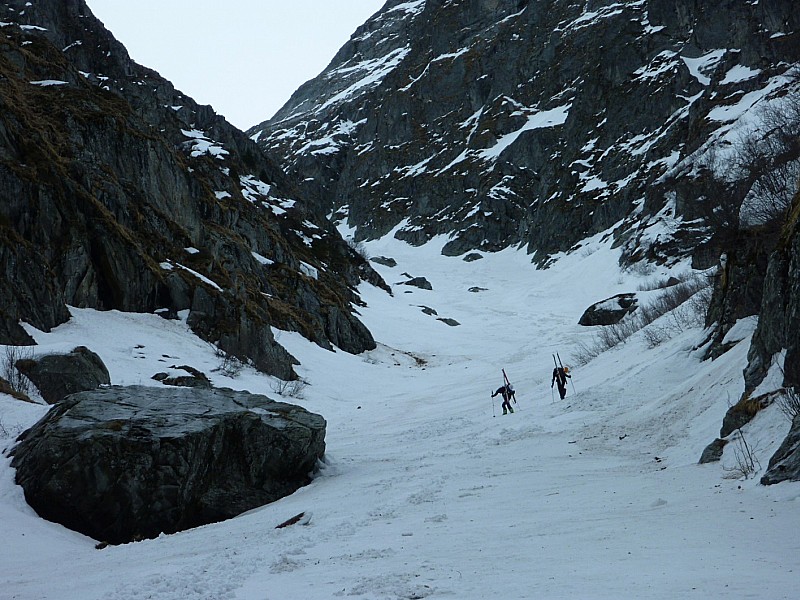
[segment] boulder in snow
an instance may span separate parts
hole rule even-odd
[[[37,359],[29,359],[17,361],[16,366],[34,385],[40,392],[44,400],[50,404],[54,404],[69,394],[96,389],[103,385],[107,385],[111,383],[109,372],[99,356],[84,346],[79,346],[67,354],[55,354],[43,356]]]
[[[21,435],[12,453],[17,482],[24,489],[26,500],[42,517],[105,542],[118,543],[153,537],[223,520],[290,494],[310,481],[310,473],[324,453],[325,419],[295,405],[275,402],[264,396],[225,389],[126,387],[115,386],[71,395],[53,407],[45,417]]]
[[[626,315],[635,311],[638,306],[638,300],[635,294],[631,293],[620,294],[594,304],[585,310],[579,321],[580,325],[588,326],[603,325],[611,325],[620,322]]]

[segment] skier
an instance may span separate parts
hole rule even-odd
[[[516,403],[515,392],[511,384],[505,384],[498,389],[490,396],[493,398],[499,394],[503,397],[502,410],[503,408],[503,415],[515,412],[511,406],[510,401],[513,398]]]
[[[554,384],[557,384],[559,393],[562,400],[565,398],[567,391],[567,378],[571,378],[568,367],[556,367],[553,371],[551,383],[551,390]]]

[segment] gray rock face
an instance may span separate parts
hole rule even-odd
[[[800,383],[800,289],[797,284],[800,279],[800,230],[798,226],[800,215],[800,193],[795,196],[781,230],[775,235],[751,237],[743,244],[741,239],[729,249],[728,258],[718,274],[710,316],[717,324],[716,340],[720,339],[737,318],[758,313],[759,318],[748,353],[748,363],[744,371],[745,389],[739,402],[728,410],[723,421],[720,437],[724,437],[751,420],[756,411],[741,410],[740,406],[746,406],[750,394],[763,380],[778,353],[785,351],[783,362],[783,387],[797,387]],[[770,462],[770,469],[762,482],[772,482],[797,476],[790,456],[796,455],[793,444],[797,437],[795,420],[792,431],[784,444]],[[763,399],[768,403],[775,397],[773,392]]]
[[[725,253],[714,278],[714,290],[706,321],[709,326],[714,325],[712,344],[709,350],[709,355],[715,357],[725,350],[722,343],[728,331],[740,319],[759,314],[761,310],[762,296],[764,292],[765,277],[767,273],[769,258],[777,242],[777,235],[755,230],[747,230],[739,233],[734,241],[723,248]]]
[[[783,365],[783,386],[797,388],[800,384],[800,285],[800,192],[795,197],[779,239],[770,257],[764,278],[763,293],[758,324],[752,340],[748,355],[748,364],[745,370],[745,394],[759,385],[768,371],[776,354],[785,350]],[[800,481],[800,420],[796,416],[786,439],[770,461],[768,469],[761,481],[765,485],[787,480]]]
[[[17,361],[17,368],[31,381],[41,394],[44,400],[50,404],[54,404],[70,394],[96,389],[103,385],[109,385],[111,382],[109,373],[101,358],[89,349],[81,346],[76,348],[68,354],[60,355],[48,355],[35,359]]]
[[[760,383],[768,370],[774,355],[784,349],[786,350],[783,368],[784,372],[784,387],[795,387],[800,385],[800,288],[797,284],[800,279],[800,229],[798,225],[798,211],[800,207],[800,193],[795,198],[794,204],[780,241],[770,257],[764,278],[763,295],[759,320],[748,355],[748,365],[745,371],[746,392],[753,389]]]
[[[27,502],[44,518],[108,543],[122,543],[223,520],[288,495],[309,482],[309,475],[324,453],[325,419],[300,407],[276,402],[262,396],[222,389],[206,390],[182,388],[112,387],[73,395],[58,404],[33,427],[24,433],[12,451],[17,483],[23,487]]]
[[[702,192],[694,167],[709,138],[730,128],[741,96],[787,85],[778,78],[800,59],[800,14],[794,0],[759,2],[652,0],[645,2],[575,2],[567,0],[445,2],[390,0],[379,13],[358,29],[321,75],[302,86],[273,118],[248,130],[263,148],[283,157],[291,176],[326,210],[334,209],[357,230],[357,240],[383,236],[402,223],[395,236],[417,245],[440,233],[452,236],[443,253],[460,254],[475,249],[491,251],[523,243],[539,264],[547,264],[550,255],[570,249],[587,236],[613,227],[626,259],[663,259],[691,253],[708,236],[695,220]],[[654,224],[663,234],[650,236]]]
[[[376,347],[373,338],[354,315],[353,306],[362,303],[354,289],[362,280],[383,283],[365,259],[350,249],[329,221],[310,210],[276,163],[264,155],[250,139],[207,106],[198,105],[153,71],[134,63],[124,49],[91,13],[84,0],[8,1],[0,5],[4,42],[0,52],[0,292],[0,343],[32,343],[18,322],[23,320],[46,332],[69,318],[68,306],[170,314],[189,310],[189,324],[199,336],[268,373],[291,380],[295,361],[273,338],[271,326],[297,331],[316,342],[355,353]],[[36,85],[41,81],[60,82],[56,85]]]
[[[620,294],[597,303],[587,308],[579,320],[579,324],[585,326],[606,325],[610,325],[618,323],[627,315],[635,311],[638,306],[638,300],[635,294],[631,293]]]
[[[767,471],[760,481],[764,485],[769,485],[786,481],[800,481],[800,416],[794,418],[791,429],[785,440],[770,460]]]

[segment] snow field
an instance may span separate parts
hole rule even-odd
[[[328,419],[326,460],[312,484],[277,502],[228,521],[137,543],[95,550],[95,541],[38,518],[27,506],[5,458],[0,469],[0,517],[7,540],[0,548],[0,597],[23,599],[210,599],[265,600],[291,599],[530,598],[794,598],[796,589],[800,486],[793,482],[765,488],[753,480],[731,479],[728,451],[721,464],[697,466],[700,451],[717,436],[727,404],[740,396],[749,337],[746,327],[741,343],[715,361],[700,362],[702,331],[688,331],[650,351],[638,335],[580,368],[572,361],[575,345],[593,334],[576,323],[586,306],[617,293],[635,290],[643,277],[618,270],[615,252],[596,239],[544,272],[534,269],[524,252],[507,250],[470,263],[440,255],[442,239],[414,249],[389,237],[367,244],[369,254],[395,257],[397,268],[376,267],[390,285],[407,280],[403,273],[428,278],[432,291],[394,284],[394,297],[366,285],[360,290],[369,307],[359,311],[380,347],[361,356],[326,351],[289,332],[276,332],[280,342],[303,363],[297,370],[308,384],[296,402]],[[210,346],[190,335],[185,325],[151,316],[73,309],[73,320],[48,334],[34,331],[39,352],[64,351],[82,343],[98,353],[108,365],[114,384],[149,384],[151,375],[172,365],[188,364],[206,372],[216,384],[274,396],[271,379],[246,368],[235,380],[211,371],[218,363]],[[745,428],[745,434],[758,443],[762,468],[789,428],[774,406]],[[0,418],[7,429],[30,426],[46,409],[0,397]],[[548,390],[554,351],[572,368],[573,379],[564,402]],[[502,417],[498,396],[492,413],[491,392],[501,385],[504,367],[517,391],[516,413]],[[278,529],[274,526],[301,512],[311,516],[307,524]],[[461,324],[454,328],[421,311],[424,305]]]

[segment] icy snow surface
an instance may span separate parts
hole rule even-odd
[[[593,239],[546,271],[535,271],[524,252],[508,250],[471,262],[440,255],[443,238],[416,249],[389,238],[365,244],[368,253],[396,258],[397,268],[375,265],[389,284],[404,280],[403,272],[429,279],[433,291],[394,285],[394,297],[366,284],[359,289],[369,307],[358,309],[380,346],[361,356],[324,350],[293,333],[276,332],[279,342],[303,362],[298,371],[308,383],[301,398],[286,398],[322,415],[328,420],[326,461],[312,484],[281,500],[228,521],[146,541],[97,550],[93,540],[37,517],[25,502],[6,457],[0,461],[0,598],[34,600],[199,600],[464,599],[796,598],[798,579],[799,483],[759,486],[756,479],[731,479],[732,456],[726,451],[722,464],[696,465],[703,447],[715,438],[729,402],[739,398],[752,322],[736,329],[743,341],[715,361],[700,361],[701,330],[689,330],[651,350],[638,335],[582,367],[574,359],[578,342],[591,342],[592,331],[575,323],[591,303],[621,292],[636,291],[644,276],[618,271],[617,252]],[[221,375],[212,347],[192,336],[184,321],[167,321],[155,316],[72,309],[73,319],[48,334],[28,328],[37,341],[36,353],[65,352],[82,343],[101,355],[115,384],[157,384],[149,378],[173,364],[190,365],[207,373],[215,384],[275,396],[275,381],[246,368],[235,380]],[[772,406],[745,428],[763,467],[788,430],[788,421]],[[1,447],[8,448],[16,435],[48,410],[0,395]],[[503,368],[517,389],[516,413],[503,416],[489,394],[501,384]],[[565,401],[558,401],[549,386],[556,351],[574,374]],[[451,328],[421,309],[426,306],[462,324]],[[292,527],[274,528],[302,511],[306,517]],[[677,269],[650,273],[648,279],[678,274]]]

